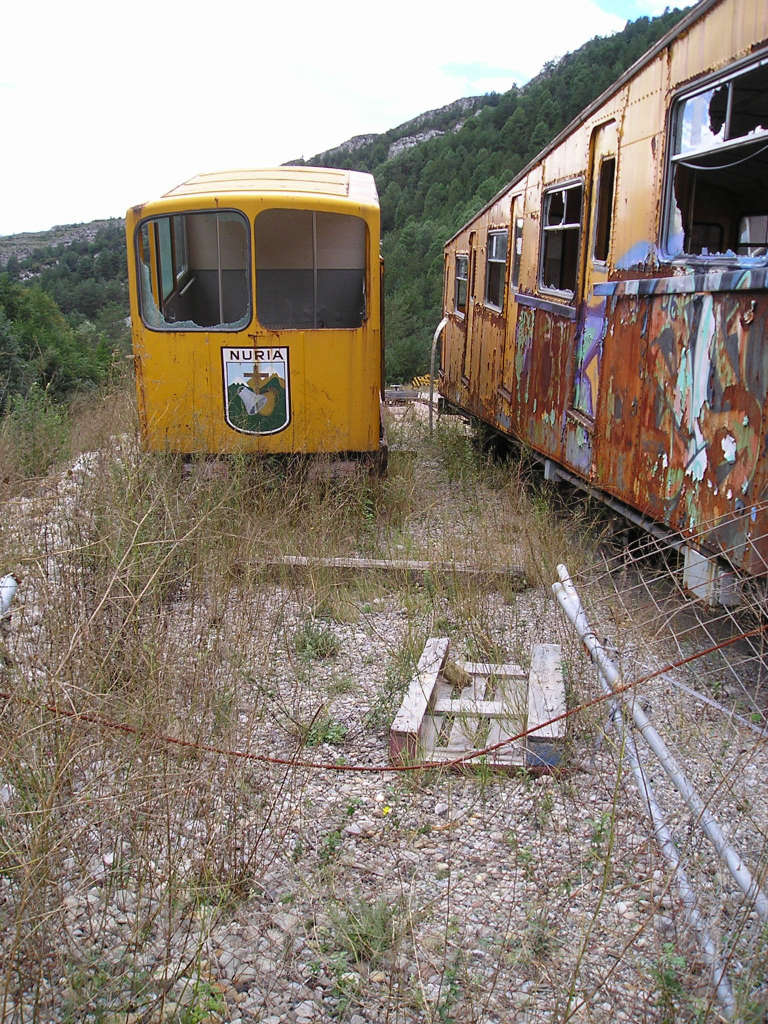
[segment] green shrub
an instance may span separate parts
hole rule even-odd
[[[66,408],[54,402],[48,389],[34,382],[25,395],[18,394],[11,397],[9,411],[3,422],[1,430],[6,456],[16,471],[26,478],[30,478],[42,475],[55,463],[68,455],[70,438],[69,417]]]

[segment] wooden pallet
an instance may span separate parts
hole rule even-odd
[[[541,726],[535,733],[489,752],[476,762],[507,770],[551,767],[559,762],[565,734],[565,720],[550,722],[566,710],[560,646],[555,644],[533,644],[529,672],[517,664],[454,663],[449,660],[449,638],[431,638],[427,642],[412,681],[390,729],[389,753],[392,763],[447,763],[500,743],[528,729]]]

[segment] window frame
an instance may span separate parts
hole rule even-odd
[[[583,176],[560,182],[542,188],[540,211],[541,224],[537,284],[540,293],[564,299],[570,304],[574,301],[578,292],[581,269],[581,252],[584,224],[584,212],[585,182]],[[571,231],[577,231],[574,288],[570,289],[560,289],[547,286],[544,281],[544,272],[546,249],[545,241],[548,233]],[[581,191],[579,224],[565,223],[550,226],[546,225],[547,198],[559,192],[563,193],[577,188]],[[568,205],[566,200],[563,217],[565,217]]]
[[[233,207],[208,207],[152,212],[138,222],[134,230],[134,256],[136,276],[136,292],[138,309],[142,324],[146,329],[160,333],[209,333],[213,330],[224,333],[238,333],[247,329],[253,321],[254,313],[252,257],[253,234],[251,220],[243,210]],[[180,321],[184,326],[166,320],[159,303],[165,303],[174,293],[181,294],[191,285],[192,275],[189,265],[189,250],[186,228],[181,232],[184,258],[178,262],[175,249],[176,219],[201,214],[216,216],[223,214],[234,214],[241,220],[245,231],[246,264],[243,269],[247,276],[248,317],[229,324],[205,325],[191,325],[185,321]],[[151,299],[164,322],[160,324],[150,324],[144,314],[144,297],[142,289],[142,278],[141,235],[146,227],[149,246],[147,256],[148,264],[154,259],[154,270],[158,286],[158,295],[151,291]],[[161,258],[157,225],[163,218],[169,222],[171,243],[173,287],[167,296],[162,296]]]
[[[595,214],[593,236],[591,242],[591,257],[593,264],[601,269],[605,268],[609,261],[613,237],[614,219],[614,209],[616,193],[616,182],[617,154],[607,154],[601,157],[599,166],[597,190],[593,202],[593,206]],[[609,203],[606,203],[604,172],[609,164],[613,165],[610,181]],[[601,233],[605,234],[605,256],[598,255],[598,244],[601,240]]]
[[[320,331],[359,331],[365,327],[371,316],[370,282],[371,268],[371,250],[370,227],[365,218],[358,213],[343,209],[326,209],[316,206],[275,204],[262,207],[256,213],[253,220],[253,277],[255,294],[254,313],[257,322],[266,330],[315,332]],[[312,267],[303,269],[310,270],[313,276],[313,326],[279,325],[267,325],[259,316],[259,272],[277,268],[259,267],[258,219],[265,214],[294,213],[312,215]],[[363,227],[362,267],[353,269],[362,271],[362,296],[363,306],[359,322],[342,326],[317,323],[318,274],[328,268],[320,266],[318,256],[319,248],[318,215],[329,215],[358,221]]]
[[[466,317],[468,303],[469,301],[469,254],[455,253],[454,258],[454,313],[459,316]],[[464,307],[459,306],[459,282],[464,280],[465,288]],[[463,277],[459,273],[459,261],[463,261],[465,265],[465,271]]]
[[[514,197],[512,203],[511,233],[512,239],[512,252],[510,272],[510,286],[515,292],[519,289],[521,273],[523,246],[522,244],[525,219],[523,213],[515,214],[516,205],[515,200],[520,197]]]
[[[506,274],[509,249],[509,226],[502,228],[489,228],[486,237],[486,254],[484,300],[484,306],[496,312],[503,312],[506,294]],[[496,304],[489,299],[490,270],[492,264],[496,267],[501,267],[500,294],[500,303]],[[504,255],[503,260],[492,254],[492,242],[501,237],[505,239]]]
[[[661,260],[678,265],[714,266],[731,265],[746,258],[753,260],[760,259],[764,261],[768,258],[727,255],[724,251],[708,254],[697,253],[671,252],[669,243],[673,217],[675,166],[679,164],[679,159],[694,159],[719,151],[725,154],[740,146],[763,143],[768,145],[768,127],[752,138],[744,136],[724,140],[720,145],[677,153],[675,149],[681,115],[685,102],[709,91],[732,82],[741,76],[768,64],[768,49],[762,49],[717,71],[702,76],[695,81],[675,91],[670,98],[666,116],[665,151],[663,172],[662,215],[659,226],[658,249]],[[727,106],[726,121],[731,117],[730,96]]]

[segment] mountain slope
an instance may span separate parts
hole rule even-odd
[[[442,249],[444,241],[490,199],[559,132],[680,19],[685,11],[674,9],[654,19],[645,17],[628,23],[623,31],[606,38],[597,37],[558,61],[547,63],[538,76],[521,88],[462,101],[428,113],[381,136],[362,136],[312,158],[306,163],[366,170],[375,175],[381,200],[386,270],[387,380],[400,381],[426,369],[431,335],[440,316],[442,285]],[[432,131],[441,132],[402,148],[396,143]]]

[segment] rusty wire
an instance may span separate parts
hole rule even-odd
[[[601,694],[545,721],[494,744],[458,757],[450,761],[379,765],[364,765],[335,762],[318,762],[219,747],[164,734],[155,733],[93,713],[62,708],[51,702],[40,703],[6,691],[0,691],[0,699],[19,703],[70,721],[85,723],[135,736],[145,741],[180,747],[231,758],[285,767],[324,771],[367,773],[372,774],[413,772],[461,766],[520,740],[552,724],[567,720],[656,678],[750,637],[768,631],[768,622],[748,632],[740,633],[706,649],[701,650],[616,687],[610,694]]]

